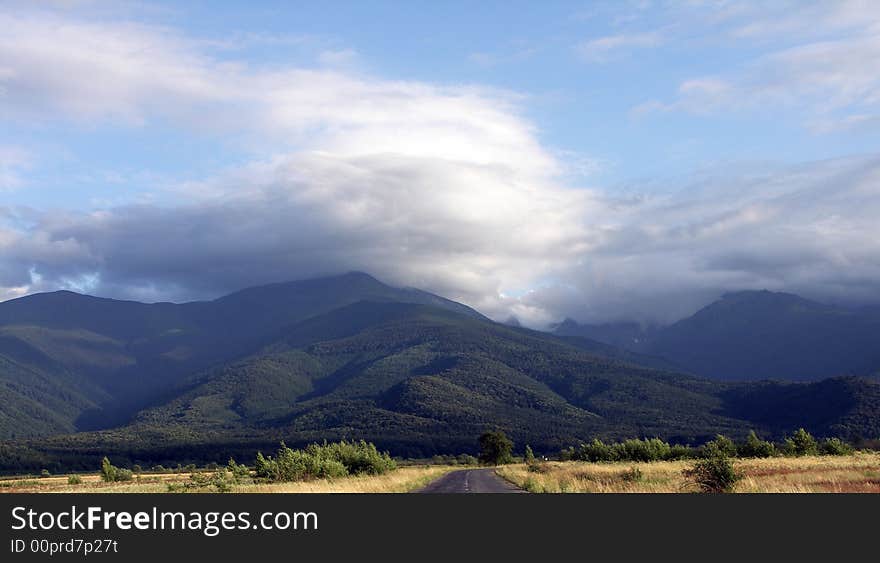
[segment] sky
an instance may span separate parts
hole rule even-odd
[[[880,303],[880,3],[867,0],[745,2],[733,0],[570,2],[141,2],[0,0],[0,301],[56,288],[145,301],[210,299],[245,286],[359,270],[392,284],[418,287],[462,301],[501,321],[513,315],[525,325],[542,328],[569,316],[582,322],[673,322],[731,290],[769,289],[852,306]]]

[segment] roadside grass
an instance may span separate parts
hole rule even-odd
[[[449,472],[461,467],[432,465],[428,466],[406,466],[382,475],[369,475],[349,476],[332,479],[319,479],[303,482],[232,485],[231,492],[254,493],[403,493],[418,489]],[[79,474],[82,479],[82,484],[69,485],[67,475],[45,478],[25,477],[0,479],[0,493],[168,493],[168,484],[186,483],[190,480],[191,473],[182,473],[144,473],[127,482],[103,482],[98,474]]]
[[[538,493],[663,493],[696,492],[697,488],[683,476],[682,471],[694,462],[684,460],[642,463],[624,462],[601,463],[579,462],[543,462],[530,468],[523,464],[497,467],[497,474],[527,491]],[[811,456],[796,458],[775,458],[734,460],[735,468],[743,473],[743,479],[737,484],[735,492],[758,493],[798,493],[847,492],[880,493],[880,452],[860,452],[850,456]]]

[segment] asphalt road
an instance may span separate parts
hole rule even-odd
[[[418,492],[423,493],[451,493],[455,494],[468,493],[522,493],[526,492],[494,474],[494,469],[470,469],[454,471],[447,474],[426,486]]]

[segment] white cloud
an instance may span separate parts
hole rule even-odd
[[[712,173],[680,192],[619,202],[607,202],[601,240],[559,276],[565,283],[529,294],[527,302],[538,309],[564,311],[583,320],[633,319],[666,322],[682,317],[728,290],[763,289],[790,291],[817,299],[853,303],[876,303],[880,280],[880,227],[875,219],[880,213],[880,154],[865,157],[810,163],[795,167],[764,170],[727,168]]]
[[[880,160],[877,156],[810,164],[787,170],[718,173],[677,194],[614,199],[600,192],[566,187],[559,179],[571,171],[570,158],[542,147],[531,123],[520,115],[514,94],[481,88],[389,80],[339,70],[253,67],[215,58],[173,31],[130,24],[105,24],[53,17],[0,16],[0,82],[5,90],[1,120],[49,120],[147,127],[157,121],[209,134],[249,136],[263,151],[252,163],[177,186],[173,203],[117,206],[86,213],[0,207],[0,298],[57,287],[93,287],[100,294],[151,299],[204,297],[254,284],[357,269],[368,271],[392,283],[422,287],[466,302],[501,320],[512,314],[532,326],[571,315],[583,320],[605,320],[623,316],[669,321],[727,290],[750,288],[787,289],[811,296],[875,301],[880,277],[877,217],[880,213]],[[868,103],[876,94],[871,77],[851,80],[852,68],[844,63],[834,75],[838,51],[830,42],[823,51],[784,50],[761,65],[813,65],[815,76],[798,85],[836,108]],[[724,76],[690,81],[680,89],[682,100],[732,99],[742,91],[736,80]],[[749,77],[762,84],[766,99],[785,96],[788,90],[757,70]],[[717,102],[701,101],[707,112]],[[586,156],[584,173],[595,163]]]
[[[718,114],[732,111],[769,113],[787,110],[801,114],[803,123],[815,133],[856,129],[860,123],[869,123],[880,111],[880,3],[860,0],[843,0],[836,2],[784,2],[772,4],[727,3],[698,11],[707,26],[706,34],[729,39],[733,45],[756,49],[759,53],[740,66],[712,74],[692,77],[681,82],[672,101],[649,100],[634,107],[632,113],[637,115],[660,111],[684,111],[700,114]],[[700,41],[713,40],[704,36]]]
[[[3,79],[8,101],[2,120],[46,119],[139,126],[171,123],[206,134],[242,134],[258,140],[275,155],[203,180],[179,185],[172,206],[145,205],[109,208],[92,214],[6,210],[5,234],[0,240],[0,287],[19,288],[28,285],[33,270],[43,277],[41,287],[68,285],[81,278],[97,279],[104,294],[190,296],[230,290],[246,285],[352,269],[371,271],[391,282],[426,287],[461,298],[490,312],[501,310],[498,294],[507,285],[528,286],[583,246],[583,219],[592,195],[559,187],[555,178],[566,171],[537,140],[531,124],[519,115],[514,94],[469,86],[441,86],[409,81],[391,81],[337,70],[290,68],[262,69],[216,60],[173,31],[131,24],[111,25],[57,18],[1,16],[0,26],[10,31],[0,38],[0,67],[11,70]]]
[[[0,145],[0,192],[18,188],[23,185],[24,181],[22,173],[32,165],[32,157],[29,152],[17,147]]]
[[[356,63],[359,58],[358,52],[349,48],[344,49],[326,50],[319,53],[318,58],[318,62],[325,66],[332,67],[347,67]]]
[[[624,53],[634,50],[656,47],[663,43],[664,37],[658,32],[644,32],[640,33],[629,33],[612,35],[584,41],[576,46],[576,51],[581,59],[588,62],[599,63],[607,62]]]

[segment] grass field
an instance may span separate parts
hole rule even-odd
[[[431,481],[458,467],[450,466],[434,466],[421,465],[403,467],[385,474],[376,476],[350,476],[331,480],[325,479],[305,482],[233,485],[231,492],[266,493],[405,493],[422,487]],[[67,476],[38,477],[34,476],[0,479],[0,493],[168,493],[168,484],[186,483],[190,480],[190,473],[154,474],[143,474],[128,482],[104,483],[96,472],[95,474],[79,474],[83,482],[77,485],[69,485]]]
[[[691,465],[690,461],[638,463],[541,462],[535,472],[522,463],[497,468],[498,475],[531,492],[542,493],[592,492],[597,493],[669,493],[696,492],[697,488],[683,476],[682,470]],[[744,476],[736,487],[736,492],[759,493],[838,493],[843,492],[880,493],[880,453],[872,452],[843,456],[822,456],[736,460],[735,467]],[[447,473],[463,467],[444,465],[409,465],[379,476],[363,475],[303,482],[233,485],[231,492],[276,493],[402,493],[416,490]],[[167,493],[169,485],[190,482],[190,473],[145,473],[128,482],[105,483],[95,474],[80,474],[83,483],[69,486],[67,476],[38,477],[30,476],[0,479],[0,493],[30,492],[47,493]]]
[[[620,493],[663,493],[696,492],[697,487],[685,479],[681,471],[693,463],[688,461],[671,461],[667,462],[631,463],[548,462],[539,464],[538,471],[532,471],[523,464],[499,467],[496,473],[530,492],[547,493],[573,492]],[[826,456],[735,460],[734,465],[743,475],[734,492],[761,493],[839,493],[843,492],[880,493],[880,453],[856,453],[851,456]]]

